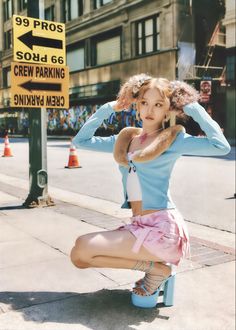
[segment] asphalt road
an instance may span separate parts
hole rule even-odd
[[[184,156],[179,159],[176,164],[172,176],[170,186],[172,198],[183,215],[186,220],[235,233],[235,148],[232,148],[231,154],[223,157],[190,157]],[[83,150],[78,150],[78,158],[82,168],[76,169],[65,169],[69,158],[69,141],[61,140],[49,140],[47,150],[48,166],[49,186],[60,188],[66,191],[74,192],[115,202],[120,204],[123,198],[121,182],[121,177],[116,163],[114,162],[112,154],[94,152]],[[0,157],[0,173],[23,179],[28,180],[29,176],[28,147],[28,139],[22,139],[10,138],[10,146],[13,153],[13,158],[4,158]],[[3,138],[0,141],[0,154],[2,154],[4,149]]]

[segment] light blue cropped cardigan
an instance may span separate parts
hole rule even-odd
[[[192,103],[187,105],[183,109],[185,114],[192,117],[200,126],[205,133],[207,137],[196,137],[183,132],[179,133],[175,140],[167,150],[159,156],[150,161],[140,162],[134,162],[128,165],[135,166],[140,183],[142,192],[142,206],[143,210],[149,210],[172,209],[176,207],[172,200],[169,190],[169,182],[172,170],[177,159],[182,155],[211,156],[219,156],[228,154],[231,149],[219,126],[208,114],[202,106],[197,103]],[[104,120],[108,118],[114,112],[113,107],[115,101],[104,104],[86,122],[72,141],[76,147],[105,152],[113,152],[113,148],[118,135],[112,135],[108,137],[93,136]],[[124,202],[121,207],[124,208],[131,208],[127,200],[126,184],[128,172],[128,168],[124,166],[118,165],[122,175],[123,190],[124,192]]]

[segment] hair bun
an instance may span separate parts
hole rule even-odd
[[[170,97],[170,104],[172,109],[175,110],[182,110],[184,106],[190,103],[199,101],[200,97],[199,93],[195,88],[184,82],[178,81],[171,81],[170,83],[170,87],[172,91],[172,93]]]
[[[132,95],[134,98],[138,97],[140,88],[148,81],[149,81],[153,78],[152,77],[146,74],[142,73],[143,74],[136,75],[130,78],[129,81],[130,86],[132,86]]]
[[[129,80],[127,81],[122,85],[117,98],[117,109],[128,109],[138,96],[141,88],[145,84],[152,79],[152,77],[146,74],[142,73],[142,74],[135,75],[129,78]]]

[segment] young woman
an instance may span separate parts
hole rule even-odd
[[[131,223],[112,231],[103,231],[80,236],[77,240],[71,252],[71,259],[74,265],[80,268],[94,267],[131,269],[145,272],[145,277],[136,283],[131,296],[134,305],[145,308],[154,307],[161,289],[164,285],[164,305],[173,305],[172,297],[174,276],[171,272],[171,264],[178,265],[181,258],[189,254],[189,238],[186,226],[182,217],[172,200],[169,191],[169,179],[176,160],[182,155],[225,155],[230,151],[230,147],[219,126],[197,102],[199,94],[189,85],[177,81],[171,82],[162,78],[157,79],[143,74],[131,77],[122,87],[116,101],[107,103],[93,114],[80,130],[73,140],[74,145],[92,150],[113,152],[121,172],[125,199],[122,208],[132,208]],[[93,136],[96,130],[113,112],[129,108],[131,104],[136,106],[137,115],[142,121],[142,128],[129,127],[122,129],[119,134],[106,137]],[[205,133],[207,137],[197,137],[187,134],[183,126],[177,125],[165,128],[171,114],[182,116],[191,116],[200,126]]]

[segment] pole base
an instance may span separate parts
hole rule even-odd
[[[38,197],[34,197],[30,195],[29,194],[23,205],[24,206],[28,208],[45,207],[54,206],[55,204],[55,203],[50,196],[46,196],[44,197],[42,196]]]

